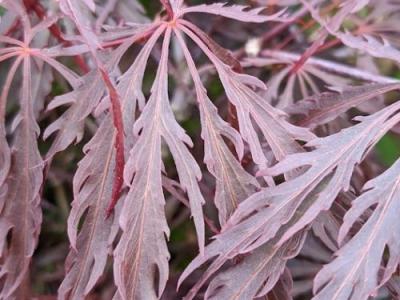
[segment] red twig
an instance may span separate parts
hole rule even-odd
[[[167,13],[169,20],[172,20],[174,18],[174,14],[171,6],[169,0],[160,0],[161,3],[165,9]]]
[[[292,75],[297,73],[307,61],[310,57],[316,53],[324,50],[328,48],[332,47],[337,44],[331,45],[329,42],[325,44],[324,45],[325,41],[329,34],[326,30],[321,29],[317,38],[313,43],[303,54],[300,58],[294,65],[291,71],[290,72]],[[323,14],[327,14],[335,8],[338,5],[335,1],[332,3],[327,7],[323,10]],[[313,20],[308,23],[306,28],[310,27],[311,25],[315,23],[315,20]],[[325,47],[326,44],[329,44],[329,46]]]
[[[26,7],[32,9],[41,20],[45,19],[46,18],[46,14],[44,9],[41,5],[37,0],[24,0],[24,3]],[[62,36],[62,33],[60,29],[56,24],[52,24],[49,28],[49,30],[54,37],[59,41],[65,44],[70,44],[70,42],[65,40]]]
[[[342,41],[336,38],[332,40],[327,42],[321,46],[320,46],[316,52],[317,53],[324,51],[340,44],[341,42]]]
[[[295,74],[307,61],[313,54],[321,52],[331,48],[340,44],[342,42],[338,39],[334,39],[332,40],[321,44],[317,43],[313,44],[302,56],[294,65],[294,66],[291,71],[291,74]],[[327,37],[324,37],[324,41],[325,39]]]
[[[290,74],[293,75],[297,73],[303,66],[312,55],[322,46],[323,46],[324,42],[328,35],[326,31],[320,31],[319,37],[315,40],[311,46],[304,52],[298,61],[294,64],[292,70],[291,68]]]
[[[114,144],[116,151],[115,160],[114,179],[111,200],[109,205],[106,211],[106,218],[108,218],[112,213],[120,197],[123,183],[123,171],[125,163],[124,152],[124,136],[123,121],[121,105],[120,103],[118,94],[111,81],[107,73],[104,69],[99,66],[100,71],[109,93],[112,111],[113,119],[113,123],[116,130],[116,134]],[[137,42],[144,41],[148,39],[154,31],[154,28],[144,33],[143,36],[138,39]],[[114,41],[108,44],[107,47],[113,46],[122,43],[124,39],[119,39],[121,40]]]
[[[107,73],[102,69],[100,69],[104,82],[108,90],[111,104],[113,119],[114,126],[116,130],[116,134],[114,144],[116,151],[115,159],[114,178],[111,201],[106,211],[106,219],[110,216],[114,209],[114,208],[120,197],[123,183],[123,171],[125,162],[124,155],[124,135],[122,113],[121,105],[120,103],[118,94]]]

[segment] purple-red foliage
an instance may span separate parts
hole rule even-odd
[[[251,0],[228,3],[174,0],[144,1],[148,13],[137,0],[0,0],[0,299],[151,299],[338,299],[400,298],[400,160],[387,167],[378,157],[375,145],[385,136],[399,138],[400,104],[396,97],[400,81],[390,75],[397,72],[400,64],[400,0],[281,0]]]

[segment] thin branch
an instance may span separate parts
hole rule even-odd
[[[165,9],[167,13],[169,20],[173,20],[174,16],[174,14],[170,3],[169,0],[160,0],[161,3]]]
[[[104,82],[108,90],[111,104],[111,109],[113,117],[113,121],[116,132],[114,145],[116,150],[115,159],[114,180],[113,184],[111,201],[107,209],[106,214],[107,219],[111,214],[113,212],[114,208],[120,197],[123,183],[123,171],[125,163],[124,154],[124,137],[123,122],[122,111],[120,102],[118,94],[111,80],[107,74],[104,69],[100,69],[101,74]]]

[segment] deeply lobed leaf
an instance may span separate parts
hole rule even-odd
[[[400,179],[399,174],[400,164],[398,160],[394,165],[382,174],[366,183],[364,187],[365,192],[352,202],[352,206],[345,216],[339,235],[339,242],[342,242],[352,226],[366,210],[376,204],[376,207],[368,219],[355,236],[350,239],[336,254],[337,258],[323,268],[317,275],[315,279],[314,290],[316,294],[314,299],[366,299],[377,295],[378,288],[388,281],[396,269],[400,260],[399,245],[399,220],[398,215],[400,207]],[[384,257],[386,248],[388,252],[388,258]],[[379,270],[383,262],[384,270]]]

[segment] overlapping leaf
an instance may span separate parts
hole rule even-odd
[[[234,144],[240,160],[243,155],[243,143],[239,134],[224,121],[219,116],[216,108],[208,98],[193,60],[183,39],[181,32],[175,31],[187,61],[194,83],[197,95],[197,99],[200,110],[202,126],[203,129],[202,134],[205,144],[205,161],[209,170],[216,177],[216,182],[215,203],[219,212],[219,221],[222,226],[241,201],[245,199],[253,193],[258,184],[254,177],[246,172],[232,153],[223,140],[222,136],[226,137]]]
[[[86,156],[80,163],[74,179],[74,200],[69,218],[69,234],[72,246],[66,261],[66,272],[64,280],[59,289],[59,299],[82,299],[91,291],[104,269],[113,238],[117,231],[112,229],[112,224],[116,221],[112,218],[106,219],[105,212],[111,196],[111,190],[113,179],[114,153],[113,140],[113,124],[108,116],[91,141],[85,147]],[[88,208],[87,214],[77,238],[77,228],[80,218]]]
[[[91,23],[90,18],[90,12],[95,10],[95,5],[93,0],[60,0],[60,7],[64,14],[71,18],[76,25],[90,47],[94,49],[101,47],[100,41],[96,34],[94,34]]]
[[[312,96],[312,97],[302,100],[287,109],[288,113],[302,115],[302,117],[298,123],[302,126],[313,128],[319,125],[329,122],[333,120],[346,111],[378,96],[390,91],[399,89],[400,84],[396,83],[391,84],[372,84],[345,88],[341,91],[337,92],[328,92]]]
[[[400,161],[397,161],[392,167],[379,176],[366,183],[364,193],[352,202],[352,207],[346,214],[339,235],[339,242],[343,241],[352,226],[367,209],[376,204],[376,207],[358,233],[336,253],[337,257],[334,261],[323,267],[315,279],[314,291],[318,294],[313,299],[367,299],[371,296],[376,296],[378,288],[388,281],[396,269],[400,260],[399,243],[400,227],[398,215],[400,210]],[[379,270],[383,262],[384,270]]]
[[[298,222],[302,214],[300,208],[297,214],[294,215],[289,222],[280,228],[275,237],[263,245],[241,257],[242,254],[236,257],[239,261],[239,264],[234,264],[226,271],[220,272],[211,282],[207,291],[207,295],[228,297],[226,299],[244,299],[248,298],[261,297],[270,292],[278,280],[285,267],[287,260],[298,254],[304,242],[308,228],[304,228],[282,244],[278,245],[286,230]],[[193,298],[207,279],[219,270],[226,262],[226,258],[221,256],[215,260],[192,288],[188,295],[189,299]],[[317,187],[308,197],[314,197],[321,191],[321,187]]]
[[[336,134],[323,138],[318,138],[308,143],[308,146],[317,147],[312,152],[300,153],[290,155],[268,171],[268,175],[277,175],[304,166],[310,166],[302,175],[274,187],[258,192],[241,203],[221,233],[216,236],[216,240],[206,247],[204,256],[198,256],[188,267],[183,274],[181,280],[185,278],[195,269],[208,260],[217,257],[210,269],[214,272],[213,265],[221,266],[226,261],[240,254],[252,251],[274,238],[274,237],[284,224],[290,224],[277,242],[277,246],[281,245],[295,234],[313,221],[320,212],[328,209],[340,191],[348,189],[354,166],[361,161],[364,156],[383,134],[398,122],[400,118],[398,111],[400,107],[400,101],[370,116],[359,118],[361,122]],[[294,223],[289,222],[294,215],[297,219]]]
[[[25,299],[29,294],[28,278],[30,261],[36,246],[42,220],[42,213],[40,205],[44,163],[38,149],[37,141],[40,131],[36,119],[43,106],[44,98],[49,91],[51,77],[44,69],[44,62],[49,63],[72,83],[76,78],[74,72],[63,69],[60,64],[50,57],[47,57],[41,49],[32,48],[36,35],[53,24],[58,18],[49,18],[32,27],[24,8],[20,1],[6,1],[3,5],[18,15],[22,20],[24,32],[23,42],[6,36],[0,36],[1,41],[12,46],[3,48],[5,54],[0,60],[16,57],[11,66],[3,87],[1,97],[1,144],[2,168],[0,180],[0,241],[1,269],[0,274],[2,285],[0,293],[0,298],[9,299]],[[10,89],[18,68],[22,68],[22,85],[18,103],[20,109],[14,120],[11,130],[13,137],[9,146],[5,136],[5,109]],[[38,70],[42,71],[40,76],[32,77]]]
[[[276,240],[272,240],[268,243],[258,248],[253,252],[245,257],[236,265],[225,271],[219,273],[210,283],[206,293],[206,299],[252,299],[262,297],[272,290],[275,285],[284,271],[287,260],[297,255],[302,246],[307,231],[301,231],[288,241],[278,248],[275,244]]]
[[[119,243],[115,251],[114,273],[118,291],[115,298],[130,299],[155,299],[162,295],[168,276],[168,262],[169,254],[165,242],[165,236],[169,236],[169,230],[165,220],[161,173],[162,169],[161,150],[162,137],[167,144],[175,161],[181,184],[188,194],[192,213],[196,227],[201,252],[204,241],[204,226],[201,206],[204,201],[199,189],[197,181],[201,175],[199,168],[184,143],[191,145],[191,141],[175,120],[168,99],[167,60],[171,33],[171,29],[167,27],[164,39],[160,65],[152,89],[152,94],[141,115],[134,127],[136,134],[140,134],[138,139],[133,148],[125,169],[124,177],[127,184],[131,186],[125,201],[120,221],[123,232]],[[158,274],[158,285],[154,287],[154,277]]]
[[[374,57],[385,58],[391,59],[400,62],[400,50],[391,45],[387,40],[382,37],[379,39],[370,35],[355,35],[349,32],[343,32],[339,30],[340,24],[339,22],[328,22],[321,17],[317,9],[313,7],[313,5],[307,2],[302,0],[302,2],[310,11],[314,19],[320,23],[326,30],[328,32],[336,37],[342,41],[347,47],[358,49],[362,51],[366,52]],[[348,11],[348,8],[346,11],[353,13],[368,4],[369,1],[358,1],[354,0],[348,2],[354,2],[355,7],[352,11]],[[350,7],[350,4],[347,6]]]
[[[300,146],[295,140],[312,140],[313,134],[306,129],[294,126],[287,122],[284,118],[284,112],[274,108],[261,98],[249,85],[264,88],[264,84],[254,77],[242,74],[238,74],[216,57],[198,37],[194,33],[184,26],[180,29],[193,39],[196,43],[204,52],[212,62],[216,68],[222,83],[229,99],[236,107],[238,113],[239,127],[242,137],[246,140],[250,147],[254,161],[262,167],[267,167],[267,160],[262,150],[261,143],[256,130],[253,125],[252,118],[259,127],[277,159],[281,161],[287,153],[295,153],[302,150]]]
[[[340,130],[343,119],[331,122],[348,110],[400,86],[394,79],[324,59],[310,58],[331,34],[349,47],[365,51],[371,55],[400,61],[400,51],[380,37],[377,28],[367,28],[375,37],[340,31],[346,18],[359,27],[377,24],[380,10],[387,18],[395,4],[390,1],[352,0],[339,4],[326,1],[282,1],[278,7],[292,6],[290,10],[300,8],[293,19],[286,18],[283,10],[271,15],[264,14],[263,9],[217,3],[184,6],[183,0],[162,0],[166,12],[147,25],[127,23],[124,17],[133,15],[120,11],[136,5],[125,1],[59,0],[61,10],[72,22],[56,23],[61,14],[52,15],[40,1],[0,0],[14,14],[0,30],[6,36],[0,36],[0,63],[11,58],[1,91],[0,111],[0,299],[24,299],[30,297],[28,274],[31,258],[37,243],[41,220],[40,195],[43,182],[43,162],[37,147],[39,131],[37,124],[53,80],[50,68],[59,73],[74,90],[50,101],[49,110],[68,103],[69,107],[45,132],[45,138],[57,132],[46,161],[82,137],[86,119],[93,113],[99,127],[88,144],[73,181],[74,200],[68,222],[68,233],[71,245],[66,263],[66,274],[59,291],[59,299],[83,299],[90,295],[103,275],[109,255],[113,252],[115,299],[158,299],[162,297],[169,274],[167,239],[169,234],[163,187],[172,195],[189,207],[195,224],[200,253],[183,274],[181,281],[206,261],[212,261],[207,270],[194,276],[195,284],[186,299],[192,299],[206,282],[205,299],[240,299],[267,298],[290,299],[291,275],[286,267],[287,261],[298,254],[313,223],[315,235],[331,250],[337,248],[334,238],[338,233],[334,208],[327,212],[341,191],[352,189],[358,192],[365,181],[379,173],[369,159],[370,170],[360,163],[379,139],[400,120],[400,102],[395,103],[382,110],[383,101],[372,108],[374,115],[358,118],[362,122],[329,136],[317,139],[310,130],[331,121],[328,130]],[[399,262],[397,230],[389,230],[397,221],[399,182],[399,162],[391,168],[365,185],[366,191],[356,200],[346,216],[340,234],[340,242],[348,242],[337,252],[338,257],[321,271],[315,282],[316,298],[361,299],[376,295],[378,289],[385,283],[393,296],[398,294],[394,271]],[[257,53],[268,54],[266,59],[254,58],[254,66],[287,64],[268,82],[269,90],[257,78],[243,74],[240,62],[234,54],[218,45],[202,30],[183,18],[192,13],[204,13],[246,22],[286,21],[293,25],[279,24],[260,38],[260,45],[282,32],[307,28],[308,24],[300,24],[308,9],[322,26],[315,37],[301,32],[302,37],[316,40],[304,54],[262,49]],[[204,142],[204,163],[215,179],[215,190],[208,190],[209,177],[205,178],[204,195],[214,198],[222,230],[205,249],[205,227],[202,206],[204,201],[199,184],[203,172],[191,152],[192,141],[176,120],[169,102],[168,89],[172,87],[182,95],[192,96],[185,84],[181,82],[169,54],[172,32],[184,53],[175,54],[175,60],[186,60],[192,78],[201,120],[201,136]],[[238,124],[227,124],[209,97],[186,41],[187,35],[212,62],[232,108],[236,108]],[[11,106],[10,115],[17,115],[12,127],[6,124],[6,101],[18,68],[22,68],[21,93]],[[153,48],[158,67],[156,77],[147,104],[142,86],[147,61]],[[69,56],[96,68],[81,77],[56,60],[60,56]],[[116,200],[114,188],[121,178],[125,157],[129,158],[124,170],[125,189],[120,204],[111,218],[106,218],[110,200]],[[176,166],[179,182],[167,183],[162,157],[165,143]],[[250,174],[251,167],[241,163],[246,149],[270,187]],[[144,46],[125,72],[125,61],[130,63],[130,47],[137,42],[144,42]],[[36,33],[48,33],[48,27],[54,36],[47,44],[32,42]],[[288,122],[283,107],[286,112],[305,115],[299,127]],[[381,83],[346,88],[350,78]],[[326,93],[313,96],[325,81],[340,93]],[[375,17],[362,20],[355,13],[367,5],[371,8],[362,12]],[[287,109],[287,105],[304,95],[306,99]],[[328,3],[326,11],[317,11],[313,6]],[[176,85],[168,83],[168,72],[176,78]],[[155,44],[164,33],[161,52]],[[32,27],[30,21],[43,19]],[[359,231],[351,238],[350,229]],[[333,52],[337,59],[343,52]],[[385,29],[396,31],[392,24]],[[280,85],[287,76],[286,86]],[[320,15],[333,16],[327,20]],[[320,250],[312,244],[309,249]]]
[[[51,110],[63,105],[70,104],[70,107],[55,121],[47,127],[44,133],[45,140],[51,135],[57,132],[55,139],[52,143],[52,145],[47,154],[47,159],[52,158],[57,152],[65,150],[72,142],[79,142],[82,138],[84,131],[85,119],[92,113],[93,113],[105,95],[106,89],[101,73],[97,70],[93,70],[82,77],[78,86],[71,92],[55,97],[49,105],[47,109]],[[105,56],[104,60],[107,59],[106,68],[109,73],[115,71],[122,56],[132,43],[138,40],[148,28],[148,26],[140,26],[131,31],[132,36],[109,55]]]
[[[117,232],[118,216],[106,219],[106,209],[111,198],[114,175],[114,138],[115,130],[109,113],[100,126],[91,142],[85,146],[86,157],[81,161],[74,179],[74,200],[68,222],[69,224],[68,230],[72,247],[66,263],[66,276],[59,290],[60,298],[80,299],[88,294],[103,272],[108,255],[112,248],[112,243]],[[144,101],[141,89],[141,84],[146,64],[153,46],[162,32],[162,29],[155,32],[151,39],[146,44],[128,71],[121,77],[117,86],[117,90],[120,96],[127,141],[127,146],[132,146],[133,142],[131,130],[138,101]],[[77,239],[77,229],[84,212],[89,209]]]

